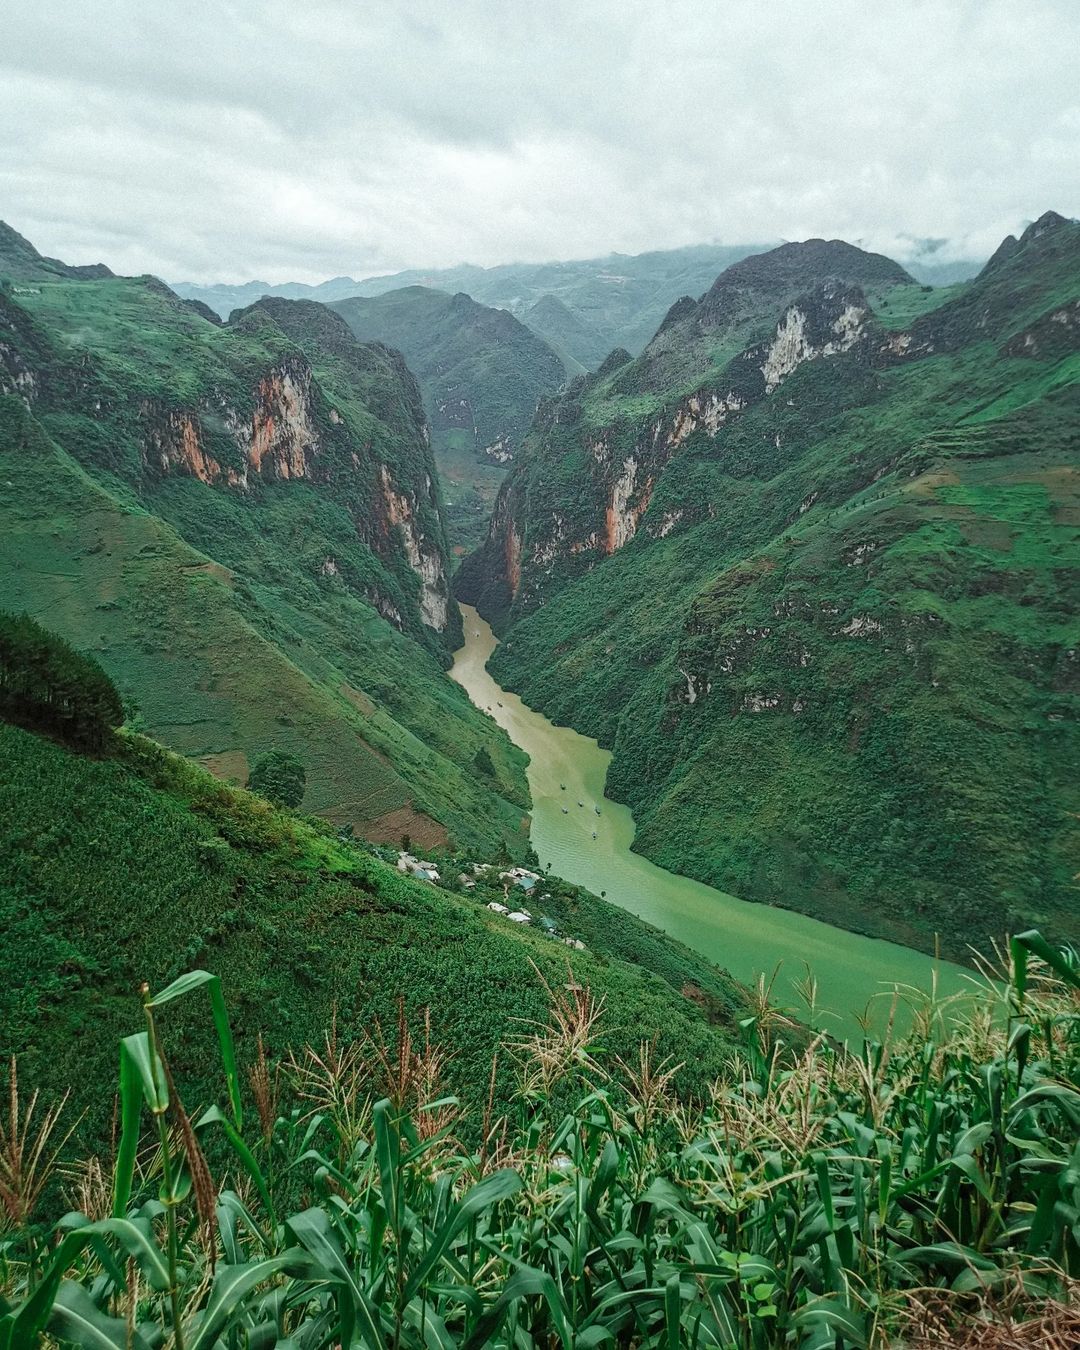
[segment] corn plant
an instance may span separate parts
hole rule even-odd
[[[911,1033],[864,1039],[855,1049],[788,1035],[792,1022],[761,1007],[747,1022],[745,1049],[703,1103],[673,1097],[674,1068],[644,1044],[636,1062],[608,1061],[599,1045],[604,1013],[585,988],[553,992],[551,1023],[516,1035],[506,1049],[519,1065],[519,1096],[499,1105],[492,1082],[479,1134],[469,1134],[455,1103],[438,1090],[440,1057],[428,1030],[415,1037],[402,1012],[396,1029],[349,1039],[335,1024],[318,1050],[304,1047],[273,1066],[261,1045],[246,1078],[256,1111],[246,1111],[222,990],[214,975],[196,971],[143,1001],[143,1028],[121,1043],[121,1124],[108,1217],[69,1212],[46,1237],[31,1235],[25,1211],[5,1232],[0,1349],[33,1345],[43,1336],[88,1347],[370,1347],[695,1346],[737,1350],[884,1346],[902,1320],[904,1302],[933,1295],[936,1323],[1007,1302],[1010,1319],[1054,1307],[1057,1326],[1070,1316],[1065,1292],[1080,1271],[1080,975],[1075,957],[1029,932],[1011,942],[1000,970],[987,969],[962,1003],[916,1002]],[[207,993],[222,1058],[222,1103],[189,1118],[169,1064],[168,1004]]]

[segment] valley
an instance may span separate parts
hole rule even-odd
[[[975,279],[929,288],[888,258],[831,239],[739,254],[698,297],[677,298],[648,342],[632,327],[652,312],[629,273],[603,273],[606,315],[632,342],[601,356],[600,330],[552,293],[502,309],[419,286],[333,301],[262,295],[227,319],[155,279],[62,263],[0,226],[0,986],[0,1345],[140,1346],[229,1344],[423,1347],[706,1343],[727,1350],[897,1350],[898,1306],[1039,1274],[1023,1304],[1030,1326],[1063,1325],[1080,1251],[1076,1184],[1080,639],[1080,225],[1049,212],[999,249]]]
[[[540,412],[497,501],[486,543],[457,572],[456,594],[479,609],[503,640],[491,662],[495,678],[553,721],[594,737],[613,754],[607,790],[634,812],[636,851],[714,887],[929,952],[940,938],[950,959],[1033,923],[1073,939],[1079,932],[1073,879],[1080,867],[1077,724],[1080,573],[1078,489],[1080,226],[1050,212],[1000,247],[976,280],[935,290],[917,285],[895,262],[834,240],[787,245],[731,265],[700,300],[678,301],[639,358],[619,351]]]
[[[421,286],[411,286],[368,298],[354,297],[331,303],[361,341],[379,341],[402,353],[416,377],[427,415],[435,463],[440,482],[449,544],[455,558],[473,550],[483,537],[497,492],[541,400],[559,392],[568,376],[564,362],[543,339],[507,311],[479,304],[466,293],[452,294]]]
[[[57,3],[4,12],[0,226],[0,1350],[1076,1350],[1080,1345],[1080,226],[1079,5],[1060,0],[904,5],[509,4]]]
[[[628,808],[604,796],[611,755],[589,739],[565,727],[556,727],[499,686],[486,669],[497,644],[489,626],[471,607],[463,606],[465,640],[449,673],[529,757],[528,776],[532,807],[531,841],[541,866],[674,936],[749,987],[771,978],[773,1000],[808,1017],[803,986],[809,974],[819,983],[814,1023],[834,1037],[859,1037],[862,1017],[880,1031],[890,1018],[891,992],[895,985],[948,998],[969,988],[965,971],[947,962],[936,962],[911,949],[827,925],[789,911],[740,900],[694,880],[660,868],[630,849],[636,826]],[[899,1008],[898,1025],[907,1025],[907,1008]]]

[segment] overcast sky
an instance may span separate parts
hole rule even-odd
[[[836,235],[909,258],[916,239],[948,239],[943,256],[980,256],[1047,208],[1080,215],[1080,3],[1076,0],[723,0],[328,0],[8,0],[0,29],[0,215],[50,255],[178,280],[315,280],[424,266],[580,257],[712,241],[733,243]]]

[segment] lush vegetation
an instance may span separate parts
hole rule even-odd
[[[442,868],[446,889],[415,881],[392,866],[397,853],[359,845],[316,818],[298,818],[234,787],[138,735],[120,734],[105,757],[80,756],[40,736],[0,723],[0,839],[0,919],[7,975],[0,989],[0,1062],[18,1052],[27,1076],[54,1097],[72,1087],[87,1139],[107,1138],[113,1106],[104,1090],[133,989],[145,980],[158,987],[195,965],[210,969],[228,989],[240,1058],[250,1063],[259,1033],[274,1051],[317,1038],[334,1017],[347,1036],[394,1019],[399,995],[412,1018],[428,1007],[441,1032],[449,1086],[467,1096],[475,1083],[487,1083],[493,1051],[514,1017],[540,1017],[546,1002],[540,976],[559,988],[574,974],[611,1008],[610,1045],[624,1055],[632,1053],[641,1025],[661,1027],[664,1052],[687,1059],[680,1090],[699,1091],[730,1049],[732,1028],[744,1005],[738,987],[699,956],[598,899],[554,886],[546,902],[565,933],[584,939],[589,950],[572,950],[535,929],[511,924],[485,906],[506,892],[496,873],[471,896],[457,880],[468,861]],[[175,1051],[194,1102],[207,1101],[213,1066],[195,1018]],[[501,1098],[510,1090],[507,1065],[496,1084]]]
[[[99,665],[29,618],[0,611],[0,716],[24,726],[44,730],[72,746],[99,751],[123,718],[123,707],[117,691]]]
[[[460,591],[504,628],[492,670],[535,707],[614,748],[607,789],[635,810],[637,847],[659,862],[742,896],[795,907],[834,923],[932,950],[937,934],[955,959],[1001,932],[1033,926],[1076,939],[1077,797],[1080,504],[1076,463],[1080,392],[1076,298],[1080,284],[1080,226],[1050,216],[997,256],[975,283],[931,292],[896,277],[886,260],[846,255],[825,262],[865,285],[863,335],[849,351],[802,363],[770,394],[752,389],[764,361],[760,341],[798,286],[809,326],[817,313],[810,283],[821,253],[784,252],[770,288],[769,255],[738,265],[696,306],[677,312],[637,362],[622,354],[540,417],[499,503],[488,548],[462,564]],[[715,433],[695,427],[665,458],[657,448],[695,400],[728,393],[735,382],[748,404]],[[644,508],[634,538],[608,557],[603,536],[615,479],[636,456],[636,479],[626,508]],[[513,597],[506,560],[520,541],[520,581]]]
[[[308,774],[306,807],[374,838],[395,839],[406,829],[425,844],[454,840],[482,852],[525,851],[523,758],[441,673],[460,630],[456,606],[445,600],[445,629],[426,623],[423,607],[450,568],[420,396],[400,357],[379,345],[358,343],[341,319],[321,305],[265,301],[224,326],[210,322],[151,279],[57,277],[24,240],[0,232],[0,274],[33,280],[33,286],[0,284],[0,556],[6,607],[24,610],[97,659],[123,695],[136,701],[146,731],[240,784],[257,758],[276,748],[301,758]],[[485,747],[497,772],[481,779],[471,762]]]
[[[994,1344],[995,1308],[1010,1309],[1009,1346],[1068,1345],[1080,1326],[1068,1292],[1080,1269],[1080,970],[1074,953],[1053,950],[1034,931],[1013,941],[1006,969],[989,974],[964,1006],[921,1005],[909,1037],[868,1042],[852,1055],[817,1041],[801,1051],[785,1045],[785,1017],[764,1005],[745,1024],[745,1045],[702,1100],[682,1105],[673,1090],[680,1066],[647,1040],[630,1056],[611,1053],[603,1003],[588,985],[549,990],[549,1009],[506,1038],[498,1063],[511,1065],[516,1090],[508,1104],[472,1091],[480,1128],[462,1132],[463,1103],[446,1091],[438,1020],[400,1017],[350,1036],[337,1023],[320,1039],[276,1060],[261,1045],[244,1075],[219,979],[200,969],[145,992],[121,1045],[119,1136],[113,1153],[73,1164],[63,1141],[69,1120],[62,1103],[43,1114],[12,1066],[9,1112],[0,1131],[0,1212],[5,1213],[0,1331],[3,1345],[29,1345],[42,1332],[87,1347],[258,1345],[405,1347],[691,1346],[735,1350],[832,1350],[883,1345],[902,1332],[939,1347],[950,1343],[949,1324],[968,1323],[972,1344]],[[177,1065],[194,1009],[210,1005],[202,1020],[220,1065],[213,1099],[191,1086]],[[53,1228],[42,1220],[57,1188],[73,1207]]]
[[[306,786],[306,772],[302,763],[297,757],[282,751],[272,750],[257,761],[250,772],[247,786],[250,790],[264,797],[274,805],[294,809],[298,808],[302,803]]]
[[[381,341],[402,352],[418,380],[431,429],[433,447],[442,482],[450,539],[454,545],[471,549],[479,542],[506,465],[528,428],[539,400],[558,391],[567,373],[559,356],[538,336],[506,310],[488,308],[464,294],[451,294],[421,286],[411,286],[370,298],[347,299],[333,304],[359,339]]]

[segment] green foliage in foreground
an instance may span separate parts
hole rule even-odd
[[[682,945],[591,896],[581,903],[589,919],[565,927],[588,943],[589,951],[574,951],[487,911],[484,902],[414,881],[319,821],[282,812],[138,736],[120,735],[110,758],[91,761],[27,732],[0,723],[0,917],[5,977],[0,983],[0,1063],[19,1053],[25,1075],[53,1099],[70,1086],[78,1109],[87,1108],[79,1132],[89,1146],[109,1137],[113,1101],[103,1089],[114,1069],[114,1043],[128,1023],[131,992],[144,980],[159,988],[195,965],[211,970],[227,987],[240,1062],[251,1062],[259,1033],[274,1052],[318,1038],[333,1019],[350,1038],[395,1017],[399,993],[411,1017],[429,1007],[450,1060],[446,1081],[455,1092],[488,1080],[492,1054],[514,1018],[541,1018],[547,1005],[536,971],[557,988],[571,978],[590,985],[610,1006],[608,1045],[623,1056],[633,1052],[642,1027],[661,1028],[662,1050],[687,1061],[678,1086],[685,1096],[700,1092],[731,1050],[735,1014],[745,1005],[734,982]],[[192,1104],[208,1101],[214,1084],[213,1050],[198,1021],[181,1010],[174,1067],[188,1082]],[[706,1009],[681,992],[686,984],[705,991],[712,1001]],[[505,1066],[495,1086],[501,1100],[513,1089]]]
[[[413,1041],[404,1017],[390,1043],[379,1032],[347,1045],[334,1036],[275,1067],[260,1056],[244,1094],[219,981],[198,970],[144,1000],[144,1027],[121,1042],[121,1131],[115,1159],[75,1169],[82,1208],[43,1234],[22,1199],[46,1183],[51,1143],[45,1131],[39,1173],[10,1187],[0,1345],[27,1345],[43,1331],[85,1347],[252,1345],[404,1347],[695,1346],[755,1350],[794,1345],[810,1350],[883,1345],[912,1290],[947,1290],[957,1309],[1019,1281],[1034,1305],[1080,1269],[1080,973],[1073,953],[1055,951],[1032,931],[1013,942],[1003,985],[988,981],[966,1009],[922,1007],[911,1037],[842,1054],[819,1043],[797,1056],[783,1051],[777,1014],[749,1018],[745,1051],[698,1109],[681,1109],[671,1095],[672,1068],[645,1045],[629,1064],[599,1050],[602,1020],[587,988],[552,995],[549,1019],[507,1047],[518,1068],[518,1098],[502,1120],[489,1111],[477,1148],[455,1140],[456,1102],[440,1094],[438,1051]],[[189,1118],[170,1071],[175,999],[208,993],[224,1076],[219,1105]],[[570,1109],[552,1105],[554,1088],[572,1089]],[[229,1159],[211,1173],[203,1148]]]

